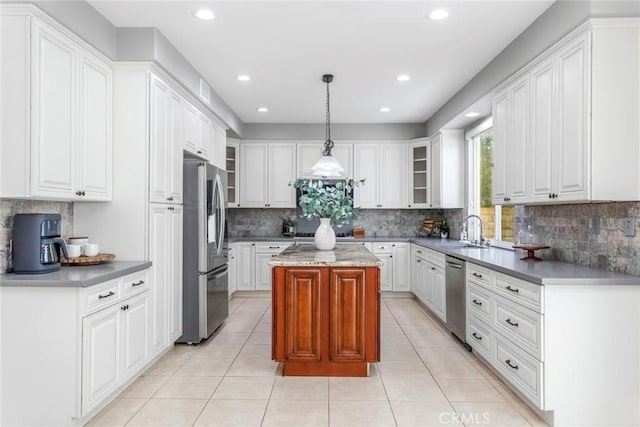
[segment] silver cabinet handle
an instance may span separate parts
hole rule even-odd
[[[457,269],[462,269],[462,266],[460,265],[448,262],[447,261],[447,265],[452,268]]]
[[[98,299],[102,299],[110,297],[116,294],[112,291],[109,292],[109,293],[102,295],[101,293],[98,297]]]

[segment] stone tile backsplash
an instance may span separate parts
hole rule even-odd
[[[61,234],[63,238],[68,238],[71,234],[73,230],[73,204],[69,202],[62,202],[44,201],[28,200],[0,199],[0,273],[6,272],[10,267],[10,241],[12,238],[13,216],[18,213],[56,213],[61,214],[62,220]]]
[[[452,238],[459,238],[459,228],[462,218],[462,213],[460,209],[442,210],[405,210],[397,209],[369,210],[363,209],[360,218],[354,222],[354,226],[363,227],[367,237],[413,237],[418,235],[418,231],[425,217],[446,217],[450,225]],[[282,218],[287,215],[296,218],[296,209],[255,209],[233,208],[228,210],[228,227],[229,235],[233,237],[277,237],[281,235],[282,229]]]
[[[616,202],[573,205],[539,206],[526,206],[516,210],[516,232],[530,224],[540,243],[550,246],[549,250],[538,251],[539,256],[545,259],[553,259],[582,265],[599,269],[640,276],[640,202]],[[624,218],[633,218],[635,222],[635,236],[627,237],[624,233]]]

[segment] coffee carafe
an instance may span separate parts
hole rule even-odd
[[[59,257],[58,248],[62,250],[64,256],[68,258],[66,243],[60,236],[61,224],[61,214],[16,214],[14,218],[13,237],[13,269],[15,273],[28,274],[48,273],[59,270],[61,265]]]

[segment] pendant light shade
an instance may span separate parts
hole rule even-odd
[[[330,121],[330,96],[329,85],[333,80],[333,74],[326,74],[322,76],[322,81],[326,83],[326,123],[325,132],[326,136],[322,156],[318,162],[312,167],[313,176],[322,177],[343,177],[346,171],[341,167],[339,163],[330,153],[335,143],[331,140]]]

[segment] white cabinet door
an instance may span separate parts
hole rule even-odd
[[[295,144],[291,143],[268,144],[268,196],[267,207],[295,208],[295,190],[292,183],[296,178],[295,164],[296,150]],[[255,177],[250,181],[252,186],[255,182]]]
[[[255,279],[254,275],[255,267],[255,243],[240,242],[237,247],[237,290],[255,290]]]
[[[509,134],[508,153],[509,159],[507,166],[509,178],[508,185],[508,202],[512,204],[525,201],[528,196],[528,180],[530,165],[528,153],[529,147],[529,133],[528,128],[529,116],[529,76],[527,75],[515,83],[511,90],[511,118],[510,122],[511,126]]]
[[[121,336],[120,327],[121,304],[117,304],[84,318],[82,322],[83,331],[82,336],[83,347],[82,358],[82,413],[86,414],[90,411],[117,386],[120,379],[120,340]]]
[[[80,200],[111,200],[112,174],[112,71],[108,65],[85,52],[81,52],[79,68],[79,119],[77,157],[76,169],[78,174],[77,178],[76,193],[81,192]]]
[[[211,135],[210,120],[203,114],[199,112],[199,121],[198,119],[199,127],[199,143],[197,147],[196,154],[205,159],[209,160],[210,152],[211,139]]]
[[[432,305],[431,307],[434,312],[443,322],[446,321],[446,295],[445,274],[445,270],[440,267],[433,266],[431,267],[432,273],[432,300],[431,298]]]
[[[32,56],[31,129],[32,133],[31,154],[31,190],[33,195],[39,196],[71,199],[75,197],[76,163],[76,134],[77,130],[76,115],[76,95],[77,85],[76,64],[77,58],[76,47],[59,33],[37,19],[33,19],[32,40]]]
[[[210,162],[215,166],[224,170],[227,170],[226,152],[227,146],[226,135],[226,131],[216,125],[212,121],[211,125],[212,143],[213,145],[210,158]]]
[[[354,190],[354,205],[363,208],[377,208],[379,204],[378,202],[379,184],[379,174],[377,169],[379,164],[379,144],[354,144],[354,175],[356,180],[365,180],[364,183],[358,186]]]
[[[171,178],[169,168],[169,162],[168,158],[170,153],[168,129],[169,129],[168,104],[170,96],[170,89],[163,81],[152,74],[150,81],[150,146],[149,150],[150,174],[149,181],[150,201],[162,203],[167,201],[167,190],[169,186],[168,182]]]
[[[430,144],[431,164],[431,196],[429,206],[435,208],[441,207],[442,203],[442,135],[438,134],[432,139]]]
[[[409,161],[408,170],[408,208],[429,208],[430,194],[431,169],[430,160],[430,146],[429,141],[422,138],[419,142],[411,143],[408,148]]]
[[[168,303],[169,295],[169,285],[170,281],[168,264],[173,261],[169,259],[168,254],[171,248],[170,222],[171,218],[170,214],[172,206],[164,204],[150,204],[149,209],[149,260],[153,263],[150,276],[151,288],[150,292],[151,304],[151,310],[150,353],[152,358],[168,347],[169,329],[169,307]]]
[[[406,292],[410,291],[411,278],[410,255],[410,243],[395,243],[393,246],[393,291],[401,291]]]
[[[530,200],[534,202],[541,201],[548,201],[553,191],[553,166],[555,162],[554,130],[554,87],[555,83],[554,72],[554,63],[552,59],[541,63],[531,71],[531,114],[530,118],[531,146],[531,169],[530,173],[531,189]]]
[[[140,368],[144,366],[149,357],[149,292],[142,292],[144,293],[124,301],[120,306],[122,310],[121,316],[122,320],[122,379],[125,380],[137,373]]]
[[[406,170],[406,146],[403,142],[396,144],[381,144],[379,148],[380,152],[379,173],[379,207],[384,208],[406,208],[406,202],[405,198],[407,189]]]
[[[507,191],[508,181],[507,171],[508,147],[508,90],[506,90],[494,97],[492,109],[493,128],[492,132],[493,138],[493,159],[492,184],[493,204],[497,205],[501,205],[506,202],[508,195]]]
[[[387,253],[383,254],[377,253],[374,255],[379,258],[383,263],[380,267],[380,291],[393,291],[393,261],[392,254]]]
[[[180,95],[171,90],[167,103],[167,119],[168,117],[167,142],[168,146],[167,167],[168,179],[165,198],[169,203],[182,203],[183,185],[183,136],[185,124],[184,114],[184,100]]]
[[[588,34],[562,49],[558,54],[557,66],[558,86],[558,101],[557,120],[558,150],[556,155],[557,161],[555,169],[556,177],[556,191],[557,197],[560,201],[589,199],[590,195],[588,190],[589,158],[588,112],[589,102],[589,81],[590,54],[588,47]]]
[[[229,245],[228,256],[228,268],[229,272],[228,277],[228,283],[229,297],[237,290],[237,265],[238,263],[237,258],[238,248],[238,244],[234,243]]]
[[[200,132],[199,113],[198,109],[189,103],[185,101],[185,124],[184,145],[184,149],[192,153],[196,153],[200,144]]]
[[[244,144],[240,144],[241,154],[241,171],[240,184],[241,188],[240,195],[240,207],[266,207],[268,203],[267,192],[267,164],[268,148],[266,144]]]
[[[169,344],[173,343],[177,339],[182,335],[183,305],[183,207],[179,205],[175,205],[169,212],[169,233],[170,239],[169,246],[165,249],[169,252],[168,261],[168,276],[169,280],[168,284],[169,328]]]
[[[238,168],[240,164],[239,161],[239,144],[228,142],[226,148],[226,168],[228,181],[227,190],[227,199],[228,207],[238,207],[240,202],[239,195],[239,173]]]
[[[271,290],[271,268],[268,263],[271,261],[272,257],[276,256],[278,254],[268,253],[255,253],[255,290]]]

